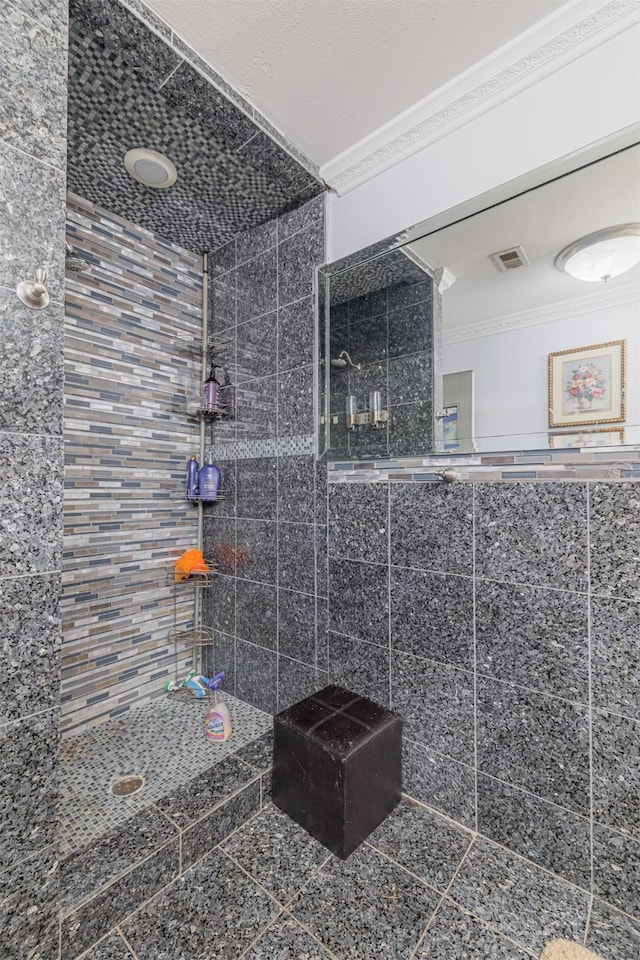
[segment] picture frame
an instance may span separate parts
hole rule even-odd
[[[550,353],[548,358],[549,428],[624,422],[626,414],[625,403],[626,375],[626,340],[620,340]]]
[[[549,449],[580,449],[586,447],[604,447],[621,445],[625,444],[625,432],[623,427],[606,427],[599,430],[590,430],[579,432],[573,432],[569,431],[549,434]]]

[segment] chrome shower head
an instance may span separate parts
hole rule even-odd
[[[362,366],[360,363],[354,363],[346,350],[342,350],[337,358],[333,358],[330,362],[332,366],[339,369],[343,369],[348,366],[352,369],[357,370],[361,370]]]
[[[71,273],[78,273],[83,272],[89,269],[89,263],[82,257],[76,254],[75,250],[68,241],[65,241],[65,270]]]

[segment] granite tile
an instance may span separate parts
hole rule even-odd
[[[574,482],[540,482],[535,484],[519,483],[491,483],[476,485],[476,573],[478,577],[579,591],[585,591],[587,583],[587,553],[586,484]]]
[[[514,854],[480,837],[476,841],[455,880],[450,893],[452,899],[503,934],[535,951],[541,951],[548,939],[565,938],[581,943],[585,929],[589,895],[519,858]]]
[[[386,707],[389,705],[389,650],[373,644],[352,639],[330,632],[328,638],[329,680]]]
[[[237,295],[237,271],[234,269],[210,282],[209,289],[210,306],[209,319],[210,333],[214,333],[235,327],[237,320],[237,311],[236,307]]]
[[[20,859],[51,845],[56,837],[56,807],[58,783],[57,756],[58,734],[58,718],[56,712],[51,710],[0,727],[0,754],[2,761],[0,768],[0,795],[2,799],[3,828],[0,837],[0,871],[12,866]]]
[[[278,275],[276,249],[272,248],[255,257],[237,268],[237,287],[238,323],[270,313],[277,308],[277,281]]]
[[[316,552],[316,588],[318,596],[324,597],[328,597],[329,558],[328,560],[327,546],[328,530],[327,526],[318,524],[315,528]]]
[[[140,863],[162,846],[178,836],[178,828],[170,823],[155,807],[151,805],[94,842],[89,849],[83,848],[61,860],[60,867],[60,908],[63,915],[67,915],[105,886]]]
[[[353,362],[367,365],[386,360],[388,352],[387,333],[387,316],[385,312],[380,315],[359,320],[351,320],[349,326],[348,350]]]
[[[375,277],[374,284],[379,287],[359,296],[351,296],[347,302],[349,323],[387,314],[388,287],[380,286],[380,277]],[[347,290],[356,291],[372,284],[368,272],[372,267],[375,272],[384,261],[377,261],[370,264],[366,262],[355,265],[345,277],[336,276],[331,280],[332,286],[332,301],[340,290],[342,281],[346,281]]]
[[[278,437],[295,436],[312,433],[314,429],[314,371],[313,366],[304,366],[289,370],[279,374],[278,379]]]
[[[265,712],[272,714],[276,712],[277,702],[277,657],[276,653],[237,639],[236,646],[236,694],[238,698],[252,704]]]
[[[244,640],[260,646],[272,649],[276,649],[278,621],[277,592],[275,586],[238,579],[236,589],[236,636]]]
[[[314,312],[312,299],[309,297],[280,308],[278,312],[278,370],[282,371],[312,364],[314,360]]]
[[[569,699],[589,702],[588,628],[588,604],[586,596],[542,588],[478,581],[476,587],[477,668],[480,673]]]
[[[264,458],[238,460],[237,483],[237,517],[271,520],[276,520],[277,482],[277,474],[278,470],[276,457]]]
[[[591,610],[592,695],[594,706],[626,715],[640,720],[640,603],[613,598],[591,597]]]
[[[236,237],[216,249],[210,253],[209,262],[209,269],[214,276],[218,276],[226,273],[236,268],[237,264],[237,244]]]
[[[133,960],[133,955],[118,932],[108,936],[95,947],[86,954],[83,960]]]
[[[0,621],[3,625],[3,636],[0,645],[0,724],[55,706],[58,699],[60,675],[59,657],[61,642],[60,605],[60,575],[52,574],[45,576],[32,576],[0,580]]]
[[[22,305],[13,291],[0,288],[0,361],[3,371],[3,379],[0,388],[0,430],[25,433],[62,434],[63,334],[64,311],[62,305],[52,304],[44,311],[33,311]]]
[[[258,778],[235,795],[224,801],[210,813],[199,820],[185,830],[182,837],[182,869],[195,863],[250,818],[260,809],[261,799],[261,790]]]
[[[391,311],[388,316],[388,348],[389,358],[398,357],[430,350],[432,342],[432,301],[429,299],[402,309]]]
[[[640,953],[640,924],[598,900],[594,899],[591,912],[586,944],[588,948],[603,956],[618,960],[636,960]]]
[[[232,754],[224,759],[214,764],[203,773],[185,782],[157,801],[157,807],[181,829],[185,829],[204,816],[208,811],[224,802],[255,779],[255,770]]]
[[[283,710],[305,698],[327,685],[328,681],[328,674],[315,666],[301,663],[281,655],[278,658],[278,711]]]
[[[14,291],[19,282],[33,276],[36,268],[41,267],[47,272],[47,286],[52,302],[64,303],[64,246],[61,240],[65,230],[65,172],[43,164],[15,150],[0,140],[0,167],[3,171],[0,194],[0,285]],[[4,109],[13,109],[12,105],[5,106],[10,98],[3,97]],[[37,217],[32,216],[35,208],[39,212]]]
[[[316,494],[316,523],[327,525],[328,515],[328,501],[327,462],[316,461],[315,466],[315,470],[316,478],[315,482]]]
[[[236,501],[238,478],[238,460],[232,459],[223,461],[219,461],[218,465],[221,474],[220,489],[224,493],[224,497],[218,500],[212,508],[216,516],[221,517],[236,518]],[[220,439],[220,426],[217,422],[212,428],[211,437],[208,444],[212,446]]]
[[[298,457],[281,457],[278,461],[278,517],[280,521],[295,522],[312,522],[314,518],[315,463],[313,457],[305,456]]]
[[[64,37],[68,28],[68,7],[66,3],[59,0],[53,3],[49,0],[12,0],[13,6],[39,23],[52,32]]]
[[[416,802],[405,798],[367,839],[367,843],[376,848],[435,888],[444,892],[472,841],[472,835],[463,829]]]
[[[604,900],[640,920],[640,841],[610,828],[594,823],[593,830],[593,857],[594,865],[593,892]]]
[[[219,574],[212,579],[211,586],[207,589],[202,591],[203,595],[203,610],[206,623],[214,630],[233,635],[235,631],[235,588],[236,582],[235,577]]]
[[[224,374],[222,384],[236,383],[240,380],[238,367],[239,353],[237,339],[237,327],[233,326],[229,328],[217,330],[209,337],[209,346],[208,357],[209,363],[208,370],[213,366],[223,368]],[[208,422],[213,438],[218,432],[221,425],[220,420]],[[221,391],[221,400],[224,395]]]
[[[277,433],[278,398],[277,393],[279,380],[274,376],[244,382],[235,389],[236,437],[237,441],[256,440],[266,440],[275,438]]]
[[[588,817],[580,817],[561,807],[549,803],[502,782],[478,773],[477,779],[478,801],[478,828],[479,832],[528,859],[579,886],[590,889],[591,879],[590,826]]]
[[[403,483],[390,483],[391,525],[391,563],[398,565],[471,576],[473,569],[473,485],[446,485]]]
[[[292,913],[311,930],[334,955],[342,960],[396,960],[410,955],[439,899],[434,891],[370,848],[361,846],[344,862],[332,856],[292,904]]]
[[[311,594],[315,594],[315,575],[316,529],[312,524],[289,523],[279,522],[278,527],[278,586]]]
[[[318,220],[278,244],[278,305],[282,306],[312,295],[314,269],[324,261],[324,249],[322,225]]]
[[[432,411],[433,411],[433,401],[419,401],[397,405],[390,405],[389,410],[388,433],[389,457],[412,456],[421,456],[435,448]]]
[[[389,538],[388,534],[389,522],[389,489],[387,483],[379,484],[332,484],[328,489],[329,552],[332,557],[366,561],[383,564],[388,562]]]
[[[214,635],[214,642],[212,646],[205,649],[205,657],[211,651],[211,661],[205,660],[206,675],[211,676],[220,671],[224,671],[224,690],[235,697],[236,674],[235,665],[235,647],[236,641],[234,636],[216,631]]]
[[[414,402],[421,400],[433,389],[433,357],[430,351],[424,350],[420,352],[390,359],[388,363],[388,395],[390,404],[400,404]]]
[[[277,220],[271,220],[243,232],[237,236],[237,263],[242,264],[275,246],[277,242]]]
[[[506,683],[480,678],[477,684],[477,746],[478,768],[489,775],[517,786],[579,814],[589,815],[589,734],[587,709],[577,704],[513,687]]]
[[[274,584],[276,580],[277,562],[277,526],[274,521],[239,519],[236,528],[237,575],[238,579],[247,579],[269,584]]]
[[[424,572],[408,568],[392,567],[390,572],[391,580],[390,592],[391,614],[391,645],[393,649],[429,659],[436,660],[469,669],[473,669],[473,584],[471,579]]]
[[[428,748],[465,763],[472,764],[474,757],[474,729],[473,674],[441,663],[421,659],[405,654],[396,653],[391,662],[391,707],[403,717],[405,735],[411,739],[422,743]]]
[[[279,958],[293,960],[298,957],[302,960],[327,960],[330,956],[317,941],[298,925],[294,919],[283,913],[265,932],[245,956],[245,960],[272,960]]]
[[[403,790],[412,797],[442,812],[464,826],[475,829],[476,825],[475,802],[475,773],[472,767],[457,762],[408,739],[405,734],[403,738]]]
[[[242,383],[248,380],[275,375],[278,369],[277,344],[277,330],[278,326],[276,310],[270,313],[238,324],[237,331],[237,354],[238,360],[237,383]]]
[[[143,907],[123,925],[123,932],[139,960],[184,960],[210,954],[214,944],[217,956],[231,960],[248,947],[279,911],[279,906],[262,891],[235,865],[219,851],[213,851],[160,894]],[[211,896],[211,878],[215,878],[216,897]]]
[[[640,498],[635,485],[598,483],[590,485],[590,536],[591,588],[594,593],[610,596],[614,595],[640,601],[640,586],[638,557],[636,548],[640,534]]]
[[[147,900],[179,875],[179,839],[170,842],[128,873],[118,879],[95,897],[64,918],[61,927],[61,955],[71,960],[109,933],[122,918],[129,915],[142,903]]]
[[[512,940],[497,933],[475,918],[448,901],[443,901],[416,954],[416,960],[477,960],[528,960],[533,955],[520,948]]]
[[[11,4],[5,4],[0,11],[0,30],[3,40],[3,96],[0,102],[0,137],[4,142],[60,169],[64,169],[66,154],[66,118],[67,102],[66,79],[66,31],[63,23],[45,25],[36,21]]]
[[[270,805],[224,843],[222,849],[239,863],[263,888],[284,905],[299,891],[309,878],[327,858],[327,850],[302,828],[276,807]]]
[[[334,631],[387,647],[389,638],[388,567],[377,564],[331,558],[329,562],[329,628]]]
[[[316,634],[317,630],[316,607],[316,597],[287,590],[280,588],[278,598],[278,650],[280,654],[313,666],[316,662]]]
[[[296,209],[282,215],[278,219],[278,236],[280,240],[286,239],[301,230],[315,225],[318,230],[322,230],[324,226],[324,192]]]
[[[58,894],[59,884],[56,845],[45,848],[27,859],[18,858],[6,871],[0,871],[0,928],[2,932],[2,956],[12,960],[54,960],[58,957],[59,934]]]
[[[236,520],[214,516],[205,516],[204,523],[204,537],[205,555],[218,565],[218,573],[228,577],[235,574],[238,558],[238,551],[236,545]],[[244,560],[244,553],[240,556]]]
[[[593,754],[593,817],[604,824],[631,833],[640,839],[640,766],[639,762],[640,722],[635,720],[594,709],[592,720]]]
[[[249,764],[257,770],[262,772],[271,768],[273,761],[273,733],[270,731],[242,747],[235,753],[236,757]]]
[[[388,309],[390,313],[423,302],[432,302],[433,296],[433,281],[429,276],[427,279],[406,283],[397,284],[388,288],[387,295]]]

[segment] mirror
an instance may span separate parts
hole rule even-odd
[[[640,444],[640,170],[640,144],[632,144],[598,159],[574,158],[572,170],[553,176],[541,170],[537,185],[507,184],[508,196],[492,203],[481,197],[474,213],[451,211],[446,225],[425,223],[408,231],[409,241],[345,264],[329,265],[320,272],[320,452],[328,459],[492,453],[552,449],[610,448]]]

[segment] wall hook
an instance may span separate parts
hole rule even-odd
[[[17,285],[17,294],[20,300],[23,304],[31,309],[39,310],[47,307],[50,300],[49,294],[45,286],[46,272],[43,268],[37,268],[35,272],[35,280],[24,280]]]

